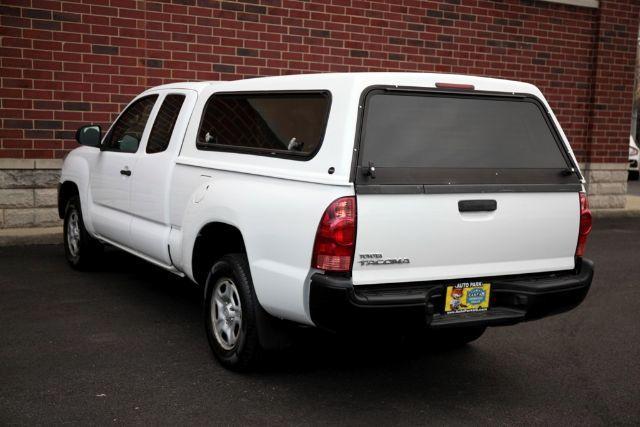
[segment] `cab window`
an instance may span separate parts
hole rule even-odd
[[[150,154],[162,152],[166,150],[169,144],[174,127],[184,101],[186,96],[179,94],[170,94],[165,97],[153,125],[146,147],[146,153]]]
[[[139,99],[129,106],[122,114],[115,123],[112,128],[103,141],[102,146],[103,150],[129,153],[133,153],[137,152],[147,122],[158,95],[150,95]]]

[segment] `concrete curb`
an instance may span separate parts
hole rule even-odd
[[[640,209],[599,209],[591,211],[594,218],[640,218]]]
[[[49,227],[45,228],[18,228],[0,229],[0,246],[21,246],[28,245],[51,244],[61,244],[63,228],[61,227]]]

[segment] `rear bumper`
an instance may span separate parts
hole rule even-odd
[[[515,276],[480,278],[491,283],[491,297],[489,310],[484,312],[450,315],[443,314],[446,282],[421,282],[363,286],[353,286],[350,278],[338,277],[316,273],[311,277],[310,300],[311,318],[317,326],[332,330],[359,329],[370,329],[388,326],[396,329],[401,325],[408,328],[430,327],[434,329],[467,326],[502,326],[532,320],[567,311],[579,305],[588,293],[594,273],[593,262],[586,259],[578,259],[576,269],[571,271]]]

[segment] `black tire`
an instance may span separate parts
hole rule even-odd
[[[640,171],[629,171],[628,174],[628,180],[634,181],[638,181],[640,177]]]
[[[449,328],[440,330],[430,331],[427,332],[427,336],[429,341],[429,345],[434,348],[442,348],[449,349],[458,348],[478,339],[482,336],[486,329],[486,327],[464,327],[460,328]]]
[[[260,306],[255,293],[246,256],[242,254],[227,254],[214,264],[207,278],[206,287],[204,314],[204,321],[207,338],[214,355],[221,364],[228,369],[241,372],[251,370],[257,366],[264,351],[260,343],[258,327]],[[221,289],[227,283],[233,283],[239,299],[242,316],[240,326],[232,331],[238,330],[237,338],[231,346],[225,339],[226,334],[217,330],[214,324],[216,316],[219,316],[216,306],[214,295],[217,289]],[[225,282],[228,278],[232,282]],[[220,322],[221,315],[217,321]]]
[[[86,270],[94,266],[102,253],[103,248],[102,244],[90,235],[87,231],[84,225],[79,196],[73,196],[68,200],[65,210],[63,233],[65,255],[68,262],[74,269],[82,270]],[[72,234],[77,236],[77,240],[72,238]]]

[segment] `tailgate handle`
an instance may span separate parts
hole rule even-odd
[[[462,200],[458,202],[458,206],[459,212],[470,212],[491,211],[495,211],[497,208],[497,204],[496,200]]]

